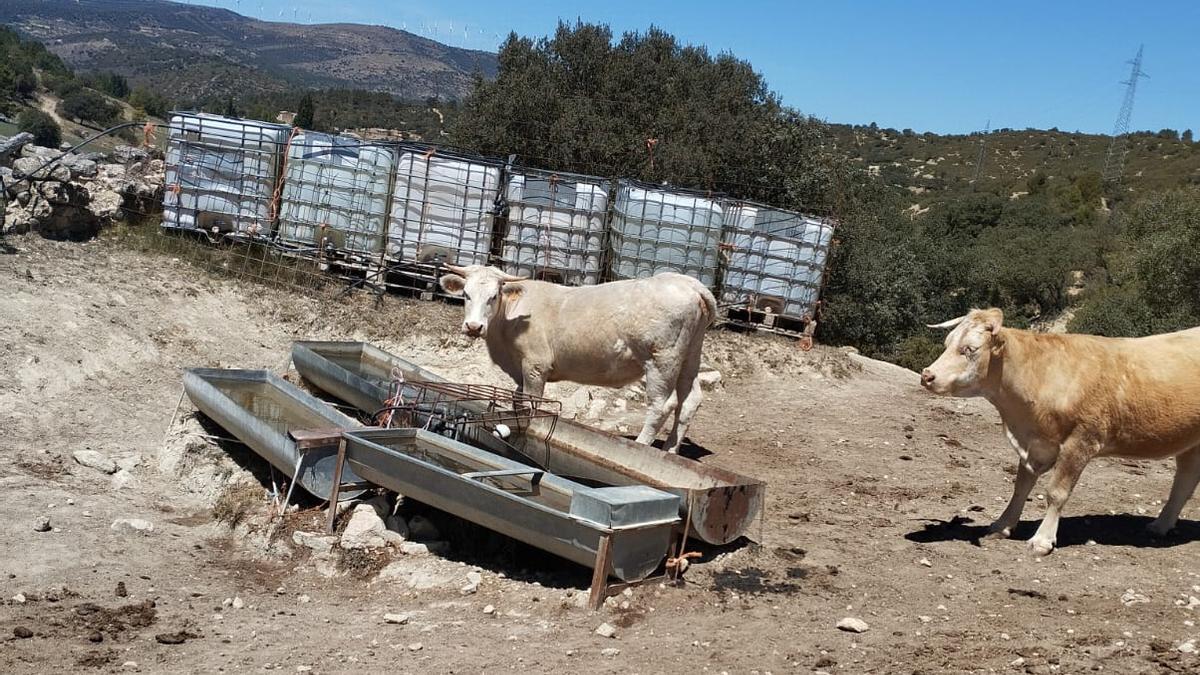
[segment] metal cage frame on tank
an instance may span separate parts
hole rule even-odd
[[[499,222],[503,233],[500,252],[501,266],[509,273],[571,286],[594,285],[607,279],[608,239],[614,181],[610,178],[520,166],[516,166],[506,172],[503,188],[507,215]]]
[[[199,232],[212,240],[232,238],[250,241],[268,241],[274,234],[278,205],[281,162],[292,128],[278,124],[191,111],[172,111],[169,116],[170,122],[166,153],[162,227],[168,230]]]
[[[549,444],[561,415],[562,405],[560,401],[491,385],[429,381],[406,380],[401,370],[393,369],[388,398],[384,407],[371,416],[372,423],[383,428],[409,427],[423,429],[513,458],[532,459],[544,454],[547,462],[550,454]],[[528,433],[533,425],[542,425],[536,435]],[[531,443],[541,447],[537,453]]]
[[[350,136],[303,130],[294,136],[283,159],[278,226],[278,241],[298,255],[317,258],[358,269],[379,271],[384,265],[383,255],[397,158],[396,144],[364,141]]]
[[[618,182],[609,225],[609,278],[614,279],[642,278],[669,271],[691,276],[715,291],[718,287],[720,270],[720,245],[723,228],[725,206],[721,194],[648,183],[622,177]],[[697,216],[702,210],[712,214],[706,222],[698,221]],[[689,209],[691,213],[687,218],[682,217]]]
[[[417,292],[422,298],[453,297],[442,292],[437,281],[446,264],[466,266],[474,264],[487,265],[497,262],[496,217],[503,206],[502,183],[507,163],[502,159],[480,155],[456,148],[422,143],[399,143],[385,239],[385,258],[388,264],[387,286]]]
[[[727,323],[799,337],[811,343],[827,273],[837,223],[834,219],[815,216],[751,201],[727,199],[725,226],[721,242],[722,259],[721,286],[718,299]]]

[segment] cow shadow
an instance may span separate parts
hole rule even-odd
[[[1200,522],[1180,520],[1174,529],[1165,536],[1159,537],[1151,534],[1144,529],[1153,519],[1149,517],[1125,514],[1111,515],[1097,515],[1065,517],[1061,519],[1057,537],[1056,549],[1085,545],[1089,542],[1106,546],[1126,546],[1138,548],[1170,548],[1200,540]],[[990,523],[976,523],[972,518],[956,516],[948,520],[929,521],[919,529],[905,535],[905,539],[916,543],[967,542],[981,547]],[[1022,520],[1011,539],[1026,541],[1036,532],[1041,520]]]

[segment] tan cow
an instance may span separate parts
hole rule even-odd
[[[1003,327],[1003,314],[999,309],[977,310],[931,328],[953,329],[945,340],[946,351],[921,374],[922,385],[932,393],[963,397],[983,396],[998,409],[1007,436],[1019,457],[1013,496],[1006,509],[990,528],[991,536],[1009,537],[1039,475],[1051,470],[1046,516],[1028,545],[1036,555],[1045,555],[1053,551],[1061,512],[1084,467],[1096,456],[1111,456],[1144,459],[1176,458],[1176,471],[1169,498],[1157,519],[1147,526],[1150,533],[1161,536],[1171,530],[1200,480],[1200,328],[1130,340],[1086,335],[1039,334]]]
[[[526,393],[541,396],[546,383],[565,380],[590,385],[621,387],[644,376],[649,408],[637,442],[650,445],[669,414],[675,417],[664,448],[677,453],[687,428],[703,397],[697,380],[705,331],[716,318],[716,302],[710,291],[692,277],[670,273],[643,279],[618,281],[594,286],[570,287],[509,275],[495,268],[475,265],[467,267],[446,266],[451,272],[439,280],[444,291],[465,297],[465,317],[461,328],[466,335],[484,338],[491,358]]]

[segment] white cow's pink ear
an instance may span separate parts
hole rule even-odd
[[[519,318],[530,316],[529,305],[527,294],[524,288],[518,284],[512,283],[507,283],[501,287],[501,293],[504,300],[504,311],[506,320],[513,321]]]
[[[465,278],[456,274],[445,274],[439,280],[439,284],[444,291],[453,295],[461,295],[465,287]]]

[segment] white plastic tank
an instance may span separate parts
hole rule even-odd
[[[291,131],[289,126],[229,118],[203,113],[175,113],[171,115],[166,158],[163,227],[192,230],[203,230],[211,234],[230,233],[264,237],[270,235],[273,225],[272,205],[281,157]]]
[[[724,240],[727,255],[720,298],[723,305],[763,308],[768,306],[778,315],[796,319],[805,319],[812,316],[820,294],[824,271],[834,230],[832,221],[747,202],[730,202],[727,211],[728,217]]]
[[[387,232],[387,255],[404,262],[430,264],[442,262],[459,265],[487,264],[491,245],[495,203],[499,191],[501,164],[487,159],[424,149],[401,149],[398,160]]]
[[[542,278],[570,285],[593,285],[602,282],[603,272],[605,227],[608,213],[610,180],[596,177],[517,168],[509,174],[506,186],[506,199],[509,208],[508,223],[501,255],[504,271],[536,278]]]
[[[388,198],[397,154],[392,147],[364,142],[354,138],[307,131],[297,134],[291,141],[286,159],[279,219],[280,240],[296,245],[315,246],[326,240],[337,250],[370,254],[382,254],[388,214]]]
[[[719,247],[724,219],[724,208],[719,200],[704,193],[651,186],[623,179],[619,187],[611,228],[612,270],[614,278],[639,278],[672,271],[692,276],[711,288],[715,286],[719,263]]]

